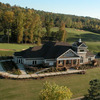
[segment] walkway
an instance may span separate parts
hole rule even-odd
[[[17,64],[17,66],[19,69],[22,75],[28,74],[26,72],[23,64]]]
[[[23,74],[21,75],[8,74],[10,73],[7,74],[3,73],[0,75],[3,77],[7,77],[13,79],[27,79],[31,78],[32,79],[37,78],[41,78],[51,76],[64,75],[70,74],[74,74],[77,73],[75,74],[80,73],[84,73],[86,71],[84,70],[67,70],[69,71],[56,72],[52,72],[39,74],[27,74],[23,72]]]

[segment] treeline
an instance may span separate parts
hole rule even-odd
[[[100,35],[100,20],[95,18],[87,17],[78,16],[72,15],[60,14],[47,12],[41,11],[35,11],[40,15],[42,23],[46,22],[45,21],[46,16],[49,15],[49,18],[50,16],[53,20],[54,24],[55,27],[59,27],[59,26],[61,22],[61,21],[65,22],[65,27],[69,28],[73,28],[87,30],[93,32],[99,33]],[[44,27],[44,24],[43,25]]]
[[[8,37],[6,38],[8,39],[6,39],[9,44],[9,42],[22,43],[35,43],[40,44],[41,42],[41,40],[52,40],[65,41],[66,35],[65,27],[65,23],[62,21],[58,32],[51,32],[51,28],[55,26],[53,21],[52,17],[47,14],[45,18],[45,20],[46,21],[42,22],[43,21],[40,17],[40,16],[34,9],[24,8],[16,6],[11,6],[8,4],[6,4],[0,3],[0,31],[5,33],[3,34]],[[43,26],[46,30],[46,33],[43,29]]]
[[[5,35],[8,35],[8,43],[9,41],[12,42],[23,43],[23,42],[25,43],[30,42],[28,43],[32,43],[36,41],[39,42],[41,37],[41,30],[42,26],[41,22],[40,17],[34,10],[28,9],[27,8],[25,9],[20,7],[14,6],[12,7],[8,4],[6,4],[0,3],[0,31],[3,31]]]
[[[66,41],[66,32],[65,27],[72,28],[82,29],[90,31],[99,33],[100,31],[100,20],[98,19],[91,18],[87,17],[80,17],[71,15],[57,14],[48,12],[33,10],[35,9],[24,8],[20,7],[15,5],[16,6],[11,6],[8,4],[6,4],[0,3],[0,32],[3,32],[6,37],[7,35],[7,40],[9,44],[9,42],[22,43],[36,43],[40,44],[41,42],[41,40],[49,40],[62,41]],[[58,32],[51,32],[51,28],[53,27],[59,27],[59,28]],[[46,31],[46,32],[43,30],[45,27]]]

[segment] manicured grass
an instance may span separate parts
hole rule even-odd
[[[0,56],[12,56],[14,53],[14,51],[0,51]]]
[[[79,38],[81,38],[83,42],[85,42],[88,47],[89,50],[95,53],[100,52],[100,34],[95,33],[87,31],[75,29],[73,28],[66,28],[67,34],[67,40],[65,40],[71,44],[76,41],[78,41]],[[56,32],[57,30],[58,32],[58,28],[56,27],[54,28],[51,29],[51,30]]]
[[[11,44],[5,43],[0,43],[0,49],[10,49],[19,50],[26,49],[35,45],[32,44],[13,44],[9,43]]]
[[[95,53],[96,53],[100,52],[100,42],[86,42],[87,45],[89,50]]]
[[[94,42],[98,42],[99,41],[100,43],[100,34],[99,34],[92,32],[82,30],[71,28],[66,28],[67,34],[67,40],[68,42],[72,42],[77,41],[80,37],[83,41],[88,42],[92,42],[90,41]],[[57,27],[53,28],[50,30],[55,32],[59,30],[59,28]]]
[[[87,70],[85,75],[76,74],[72,75],[65,75],[61,76],[49,77],[44,79],[32,80],[14,80],[4,79],[0,79],[0,100],[38,100],[40,90],[42,89],[43,85],[43,83],[47,81],[52,83],[53,82],[54,82],[59,85],[62,86],[66,86],[71,89],[71,90],[73,93],[73,98],[82,96],[87,93],[87,89],[89,88],[89,81],[95,79],[100,79],[100,67],[96,68],[95,68]]]

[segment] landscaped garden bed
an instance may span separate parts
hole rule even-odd
[[[55,67],[46,67],[42,65],[34,66],[30,66],[24,65],[25,67],[26,72],[29,74],[31,74],[41,71],[40,73],[46,73],[53,72],[66,71],[66,69],[62,68],[63,69],[58,69]],[[46,69],[48,70],[45,70]],[[43,70],[45,71],[42,71]]]
[[[6,62],[2,62],[2,63],[4,70],[8,72],[8,73],[15,74],[19,74],[17,75],[21,74],[21,73],[16,64],[12,61],[4,61]]]

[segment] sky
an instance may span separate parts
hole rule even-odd
[[[81,16],[86,16],[100,19],[100,0],[0,0],[0,2],[4,3],[8,3],[13,6],[14,5],[15,5],[23,7],[34,8],[36,10],[41,10],[50,12],[57,13],[67,14]]]

